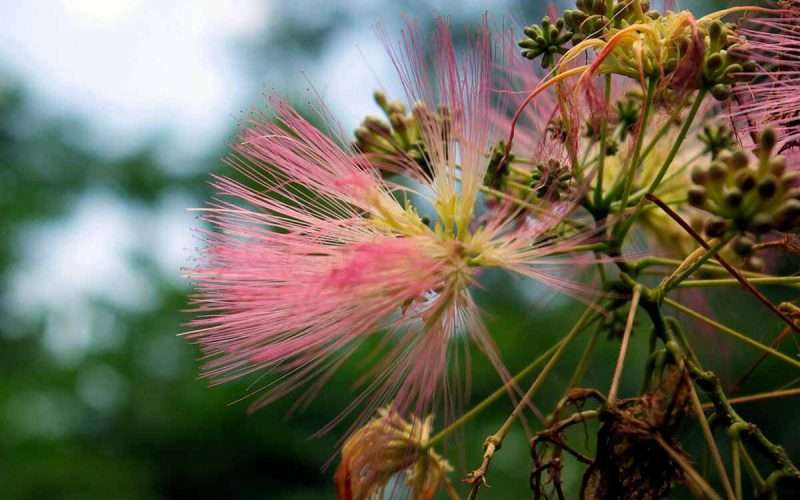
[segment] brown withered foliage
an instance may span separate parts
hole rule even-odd
[[[585,500],[652,500],[668,498],[673,485],[684,480],[681,470],[654,437],[659,436],[675,450],[681,452],[677,437],[681,422],[688,409],[690,395],[686,377],[675,368],[669,368],[665,373],[658,388],[652,392],[639,397],[622,400],[613,405],[607,405],[600,413],[602,425],[599,431],[596,457],[584,474],[581,490],[581,498]]]

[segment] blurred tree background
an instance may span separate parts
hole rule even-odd
[[[228,108],[217,113],[218,127],[229,130],[210,141],[189,141],[191,154],[174,154],[171,135],[145,129],[145,140],[109,145],[95,134],[109,116],[49,109],[38,94],[30,72],[20,75],[0,57],[0,497],[13,499],[332,498],[332,468],[321,468],[335,454],[338,432],[311,440],[310,436],[332,418],[352,396],[352,373],[342,371],[305,413],[285,419],[290,403],[283,401],[249,416],[246,411],[249,380],[211,389],[198,376],[198,350],[177,336],[186,320],[188,285],[179,273],[198,243],[190,233],[198,224],[185,208],[202,206],[211,193],[206,183],[209,171],[232,174],[221,160],[243,114]],[[340,0],[329,2],[270,2],[256,33],[233,41],[224,49],[236,54],[244,96],[241,109],[261,108],[260,92],[275,90],[304,105],[309,83],[332,100],[333,111],[350,110],[342,120],[348,128],[370,107],[370,91],[379,84],[393,84],[372,27],[381,20],[392,35],[406,13],[427,24],[437,12],[449,16],[458,35],[488,7],[496,24],[506,15],[518,23],[538,20],[544,7],[538,2],[393,2]],[[518,284],[493,288],[489,282],[506,277],[490,275],[480,302],[512,372],[521,367],[566,331],[579,305]],[[522,431],[516,429],[493,464],[487,498],[528,498],[529,451]],[[723,320],[744,321],[764,340],[770,338],[778,328],[749,297],[737,291],[709,297],[709,305]],[[465,453],[450,447],[457,475],[478,463],[483,437],[493,432],[511,408],[503,401],[466,428]],[[800,458],[795,425],[783,417],[792,409],[791,402],[774,402],[742,410]],[[703,352],[728,383],[758,356],[706,331]],[[475,356],[473,402],[497,388],[500,380],[479,356]],[[745,393],[774,388],[788,379],[781,365],[766,363]],[[374,78],[353,78],[346,63],[332,61],[341,52],[379,64]],[[536,401],[545,408],[558,398],[571,371],[559,369]],[[642,371],[627,370],[622,392],[635,395]],[[612,362],[594,365],[586,380],[608,380]],[[617,343],[604,339],[596,357],[607,360],[616,357]],[[645,353],[646,335],[635,338],[631,356]],[[580,476],[570,471],[566,478],[574,492]],[[158,11],[160,2],[146,2],[136,8]],[[63,3],[44,2],[41,8],[59,10]],[[580,344],[570,354],[573,363],[580,354]],[[704,2],[698,9],[705,12],[713,6]],[[102,3],[83,1],[85,9]],[[0,10],[15,9],[8,1]],[[373,67],[355,75],[370,75]]]

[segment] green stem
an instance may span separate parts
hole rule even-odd
[[[735,494],[718,448],[698,395],[691,380],[688,380],[691,401],[708,447],[708,449],[712,457],[727,497],[731,500],[736,500],[737,496]]]
[[[599,160],[594,196],[594,202],[596,206],[601,206],[603,199],[603,180],[607,146],[608,124],[608,113],[602,122],[601,130]],[[605,87],[604,100],[606,113],[609,107],[611,90],[612,76],[609,74],[605,76]]]
[[[732,278],[730,279],[717,279],[695,280],[686,280],[675,286],[681,288],[691,288],[740,285],[738,280]],[[791,286],[800,285],[800,276],[789,276],[785,277],[773,277],[751,278],[748,281],[753,284],[770,285],[782,285]]]
[[[668,298],[664,298],[665,303],[686,314],[714,327],[724,333],[763,352],[767,353],[797,368],[800,368],[800,361],[794,359],[768,346],[754,340],[741,333],[714,320],[705,316],[700,313],[677,302]]]
[[[714,256],[733,238],[734,234],[730,233],[719,240],[709,249],[698,249],[702,254],[698,257],[693,253],[669,276],[660,283],[656,289],[656,293],[661,294],[662,296],[693,274],[707,262],[710,258]]]
[[[661,182],[664,176],[674,160],[683,142],[692,126],[707,91],[701,88],[698,93],[689,112],[669,153],[653,181],[648,189],[648,193],[653,193]]]
[[[422,449],[429,449],[441,441],[455,430],[461,427],[488,407],[503,396],[508,393],[510,386],[517,383],[546,360],[564,343],[565,339],[561,339],[520,371],[506,383],[491,394],[427,441],[422,445]]]
[[[555,351],[527,391],[522,397],[508,417],[496,432],[487,438],[484,444],[484,453],[481,465],[466,476],[465,481],[472,485],[471,496],[474,497],[482,484],[494,454],[500,448],[512,425],[522,414],[525,408],[542,385],[549,374],[560,360],[567,346],[590,322],[591,317],[597,313],[597,308],[600,300],[597,300],[587,308],[568,334],[558,343]]]
[[[601,332],[601,328],[596,328],[589,341],[570,380],[568,387],[571,388],[578,387],[582,380],[590,364],[593,352],[597,344]]]
[[[646,127],[647,127],[655,95],[657,79],[653,78],[649,81],[638,132],[631,161],[621,172],[626,176],[624,186],[621,205],[622,209],[626,207],[637,169]]]
[[[651,183],[642,201],[656,190],[678,153],[688,133],[692,126],[701,105],[705,97],[706,93],[706,89],[700,89],[697,94],[688,114],[668,154],[658,172],[656,176]],[[621,228],[616,238],[622,239],[633,224],[644,206],[644,203],[640,202],[637,206],[636,210],[632,216],[625,221],[621,223]],[[621,210],[624,210],[626,205],[623,202]]]

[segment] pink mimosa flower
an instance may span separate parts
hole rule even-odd
[[[519,210],[509,206],[480,216],[480,191],[495,135],[491,119],[493,66],[490,35],[485,23],[463,65],[457,60],[448,27],[441,21],[435,37],[436,50],[431,64],[425,59],[418,33],[409,28],[402,51],[390,50],[412,102],[431,110],[447,110],[447,123],[419,111],[430,175],[414,175],[425,187],[414,195],[436,214],[432,223],[424,222],[407,200],[410,189],[385,181],[366,156],[345,150],[278,99],[270,100],[276,115],[274,122],[257,121],[245,129],[230,161],[255,187],[217,176],[213,184],[222,197],[205,210],[205,219],[216,229],[205,232],[206,245],[190,275],[198,288],[194,301],[198,314],[188,334],[207,354],[206,374],[218,383],[262,370],[277,376],[253,405],[259,408],[291,392],[303,390],[295,405],[306,405],[338,369],[368,339],[378,335],[380,356],[355,384],[361,390],[341,415],[360,409],[361,415],[372,415],[379,407],[391,403],[396,411],[427,415],[435,402],[447,405],[460,396],[449,393],[465,375],[452,351],[467,347],[463,339],[472,339],[506,379],[507,374],[469,290],[481,268],[500,267],[571,293],[586,294],[586,289],[562,280],[554,270],[566,263],[571,267],[592,262],[588,257],[556,258],[587,238],[543,238],[568,216],[572,207],[562,204],[542,207],[542,213],[519,220]]]
[[[742,38],[742,50],[756,65],[753,83],[737,87],[737,103],[734,107],[732,115],[738,131],[753,135],[768,127],[775,128],[784,149],[800,147],[800,0],[788,0],[779,4],[784,7],[779,14],[771,17],[760,17],[744,20],[737,32]]]

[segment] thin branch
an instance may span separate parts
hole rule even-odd
[[[664,302],[678,310],[703,322],[751,346],[762,351],[798,368],[800,368],[800,361],[794,359],[772,348],[754,340],[741,333],[710,318],[669,298],[664,298]]]
[[[688,385],[693,408],[694,409],[708,447],[708,449],[713,459],[722,483],[725,493],[729,500],[736,500],[737,497],[733,489],[720,453],[705,415],[698,395],[691,380],[688,380]],[[682,369],[683,374],[688,378],[688,373]]]
[[[800,388],[795,388],[791,389],[778,390],[753,394],[729,399],[728,402],[732,405],[749,403],[794,396],[800,396]],[[702,405],[704,409],[713,409],[713,403],[706,403]]]
[[[641,286],[637,284],[634,288],[630,308],[628,315],[618,358],[608,395],[608,400],[611,405],[615,403],[621,377],[623,371],[626,354],[640,298],[641,298]]]
[[[508,417],[498,430],[484,441],[484,452],[481,464],[478,468],[472,471],[463,480],[472,486],[469,498],[475,498],[480,487],[486,483],[485,477],[494,454],[501,446],[513,423],[520,416],[531,399],[541,386],[546,378],[560,360],[567,345],[585,328],[593,314],[597,313],[598,300],[587,308],[571,330],[558,345],[557,349]]]
[[[727,271],[739,281],[739,283],[755,296],[775,314],[779,317],[796,332],[800,333],[800,327],[781,311],[759,291],[752,285],[748,281],[739,271],[732,266],[721,256],[718,254],[714,257]],[[646,198],[657,205],[668,215],[674,220],[696,240],[700,244],[705,248],[709,250],[709,246],[705,241],[697,232],[672,209],[656,196],[651,193],[647,193]]]
[[[665,450],[672,460],[680,466],[691,481],[697,485],[709,499],[716,500],[723,500],[704,479],[694,467],[681,455],[670,446],[659,434],[655,434],[654,437],[657,443]]]

